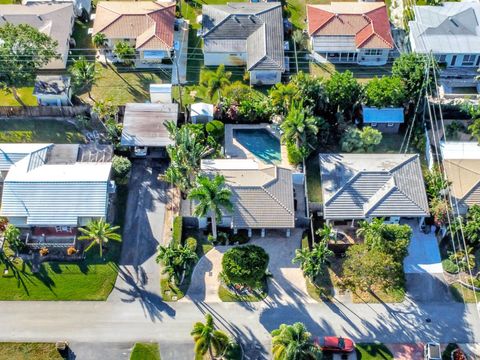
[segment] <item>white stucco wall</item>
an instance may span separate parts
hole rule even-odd
[[[204,53],[204,66],[217,66],[223,64],[226,66],[242,66],[246,64],[246,53],[224,53],[217,52],[213,53]]]

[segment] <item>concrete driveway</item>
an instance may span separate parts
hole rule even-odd
[[[283,305],[301,302],[305,303],[316,302],[308,296],[304,277],[301,271],[297,264],[292,264],[292,260],[296,249],[300,247],[302,230],[294,230],[289,238],[285,238],[284,233],[278,233],[268,230],[266,238],[253,237],[249,244],[261,246],[270,255],[269,270],[273,275],[269,280],[269,296],[265,301]],[[221,263],[223,255],[231,246],[217,246],[210,251],[199,261],[194,270],[190,287],[185,297],[181,301],[185,302],[189,301],[200,302],[220,302],[218,295],[218,290],[220,283],[217,277],[221,271]]]
[[[165,164],[148,160],[136,160],[133,164],[129,187],[122,251],[119,267],[119,274],[114,289],[109,297],[108,301],[134,301],[138,299],[146,302],[153,297],[158,297],[160,293],[160,279],[159,268],[155,260],[157,246],[162,240],[165,211],[165,205],[167,200],[166,191],[166,184],[157,180],[159,173],[165,169]]]
[[[413,222],[408,223],[412,227],[413,233],[412,238],[408,248],[409,254],[404,260],[404,267],[407,284],[407,296],[417,302],[446,302],[453,301],[447,284],[444,277],[440,253],[437,240],[433,232],[426,234],[421,231],[417,224]]]

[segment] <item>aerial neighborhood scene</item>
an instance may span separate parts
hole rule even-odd
[[[480,0],[361,0],[355,1],[305,0],[0,0],[0,360],[262,360],[480,360]]]

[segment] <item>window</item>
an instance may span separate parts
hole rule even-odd
[[[382,50],[380,49],[369,49],[365,50],[365,55],[370,56],[377,56],[382,55]]]
[[[394,125],[394,123],[387,123],[387,127],[393,127]]]
[[[377,127],[377,123],[373,122],[369,125],[374,128],[375,127]]]
[[[437,56],[437,61],[440,63],[445,63],[446,61],[446,55],[444,54],[440,55]]]
[[[462,66],[473,66],[476,59],[476,55],[474,54],[470,54],[468,55],[464,55],[463,57]]]

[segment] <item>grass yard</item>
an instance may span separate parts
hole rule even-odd
[[[105,66],[101,64],[97,64],[97,69],[99,73],[97,80],[91,91],[92,98],[97,101],[104,100],[109,100],[118,105],[124,105],[125,103],[136,102],[142,103],[149,100],[149,85],[152,83],[165,83],[170,81],[170,76],[159,69],[152,69],[144,71],[136,70],[132,68],[125,68],[113,66]],[[85,102],[91,103],[92,101],[86,92],[78,96]]]
[[[58,120],[42,120],[20,119],[4,119],[0,121],[0,142],[25,143],[81,143],[85,141],[84,137],[75,125],[66,121]]]
[[[457,283],[453,283],[455,284],[450,285],[450,290],[455,300],[459,302],[471,303],[475,303],[476,301],[475,296],[475,292],[472,290],[468,289]],[[480,293],[478,290],[476,293],[476,297],[479,301],[480,299]]]
[[[33,96],[33,85],[28,87],[22,87],[17,89],[17,93],[24,103],[28,106],[37,106],[37,100],[35,96]],[[12,94],[3,90],[0,90],[0,106],[21,106],[13,96]],[[0,4],[2,4],[3,0],[0,0]]]
[[[320,167],[318,154],[316,152],[307,159],[306,164],[306,175],[308,195],[308,200],[311,202],[322,202],[322,194],[320,174]]]
[[[59,353],[53,343],[0,343],[0,360],[60,360],[64,359]]]
[[[219,286],[218,293],[219,297],[222,302],[256,302],[264,300],[268,295],[268,287],[266,281],[262,290],[250,295],[243,295],[235,293],[231,291],[226,287],[222,285]]]
[[[161,360],[158,343],[135,343],[132,351],[130,356],[130,360]]]
[[[355,78],[361,83],[365,83],[371,80],[376,76],[380,77],[385,75],[386,76],[391,75],[391,65],[389,64],[381,66],[364,66],[353,64],[334,64],[330,63],[324,64],[319,64],[312,62],[310,64],[310,74],[321,77],[328,78],[336,71],[340,72],[344,72],[348,70],[353,73],[354,78]]]
[[[380,343],[357,343],[356,346],[357,359],[362,360],[393,360],[393,355],[390,351],[384,344]]]
[[[55,262],[42,263],[38,273],[32,274],[30,265],[16,259],[15,266],[15,271],[10,270],[8,274],[4,276],[5,264],[0,265],[0,274],[4,274],[0,278],[0,300],[62,300],[66,301],[83,300],[106,300],[113,288],[118,272],[117,262],[119,257],[121,244],[110,241],[108,248],[108,253],[104,253],[105,261],[100,258],[98,252],[98,246],[94,246],[87,254],[87,258],[81,262],[73,262],[69,263]]]

